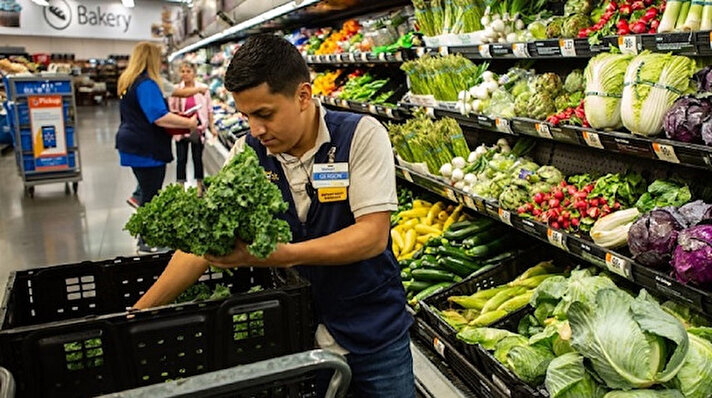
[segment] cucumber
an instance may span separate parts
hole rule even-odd
[[[436,249],[437,254],[440,258],[447,257],[454,258],[458,258],[465,261],[472,261],[472,257],[468,255],[464,249],[452,247],[453,246],[442,246]]]
[[[470,226],[476,221],[465,220],[463,221],[455,222],[449,226],[448,231],[456,231]]]
[[[416,294],[413,299],[416,303],[452,285],[452,282],[443,282],[432,285]]]
[[[401,270],[401,279],[404,280],[410,280],[412,277],[412,272],[410,268],[405,268]]]
[[[426,261],[424,260],[421,264],[421,269],[442,269],[439,264],[437,259],[433,260],[435,261],[429,261],[431,260]]]
[[[489,243],[482,245],[476,246],[470,249],[466,250],[466,255],[472,258],[482,258],[497,253],[505,248],[507,239],[503,236]]]
[[[494,224],[494,220],[488,218],[484,218],[474,222],[472,222],[470,226],[454,231],[449,230],[444,232],[443,238],[450,240],[455,240],[462,241],[468,237],[473,235],[488,228]]]
[[[411,291],[415,292],[419,292],[433,285],[433,282],[420,281],[416,280],[411,280],[408,287],[408,290]]]
[[[418,269],[412,271],[412,276],[414,280],[437,282],[453,281],[458,277],[453,273],[441,270],[431,269]]]
[[[488,243],[500,237],[505,234],[505,230],[501,228],[491,228],[469,237],[462,242],[463,247],[468,249],[484,244]]]
[[[407,268],[409,268],[412,270],[417,269],[422,267],[422,263],[423,261],[422,259],[412,260],[411,262]]]
[[[451,272],[459,276],[464,277],[478,270],[479,269],[479,265],[457,258],[447,257],[438,259],[438,264],[441,268]]]

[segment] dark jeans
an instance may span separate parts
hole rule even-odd
[[[194,166],[194,175],[196,180],[202,180],[204,176],[202,157],[203,149],[204,145],[200,142],[196,143],[191,142],[185,138],[179,141],[176,141],[177,175],[177,182],[186,181],[186,171],[189,146],[192,153],[192,158]]]
[[[152,199],[162,187],[165,176],[166,166],[153,167],[132,167],[132,170],[138,181],[139,187],[141,192],[140,203],[141,206],[146,203],[151,201]]]
[[[378,352],[364,355],[348,354],[346,358],[352,373],[352,377],[348,396],[358,398],[396,398],[415,398],[415,386],[413,370],[413,361],[410,346],[410,337],[407,331],[403,336],[390,345]],[[317,388],[319,392],[316,396],[323,397],[326,391],[326,387],[333,372],[317,374]]]

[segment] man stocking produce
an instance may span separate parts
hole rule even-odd
[[[154,285],[135,305],[139,310],[169,303],[199,278],[211,264],[223,268],[246,266],[269,267],[295,267],[301,275],[311,282],[314,308],[317,321],[316,342],[320,347],[345,355],[353,373],[350,390],[357,397],[415,397],[415,391],[408,329],[412,321],[405,309],[406,299],[400,277],[400,269],[392,252],[390,238],[390,213],[397,209],[393,156],[387,130],[373,118],[350,113],[328,111],[313,99],[308,68],[298,50],[285,40],[271,35],[251,36],[234,56],[226,73],[225,84],[235,99],[236,108],[249,117],[251,134],[238,141],[230,153],[230,158],[246,157],[251,148],[272,182],[277,186],[289,208],[278,216],[287,222],[292,235],[292,243],[277,243],[275,250],[264,258],[253,255],[260,233],[251,244],[238,239],[234,251],[224,256],[196,255],[177,250],[164,272]],[[209,188],[206,200],[211,200]]]

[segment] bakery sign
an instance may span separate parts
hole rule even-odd
[[[113,1],[85,0],[78,1],[72,0],[48,0],[49,6],[41,6],[29,0],[0,0],[0,34],[71,37],[82,38],[97,38],[135,40],[155,40],[151,35],[151,25],[161,21],[161,13],[165,5],[161,2],[147,1],[137,2],[136,7],[129,8],[124,7],[119,0]]]

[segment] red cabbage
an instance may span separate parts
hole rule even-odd
[[[666,207],[653,210],[645,214],[635,221],[629,230],[628,237],[628,246],[635,260],[642,264],[654,267],[662,266],[668,263],[670,259],[678,237],[678,231],[682,230],[686,225],[684,218],[672,207]]]
[[[703,141],[706,145],[712,145],[712,117],[708,117],[703,123],[701,129],[701,137]]]
[[[702,135],[701,131],[703,123],[712,112],[712,105],[708,99],[702,98],[697,98],[690,96],[686,96],[677,100],[664,116],[664,130],[668,138],[684,142],[697,143],[702,142]]]
[[[704,287],[712,285],[712,225],[699,225],[694,227],[686,229],[680,232],[677,241],[678,245],[675,249],[672,264],[678,280],[684,283],[689,283]]]
[[[688,203],[679,208],[680,214],[685,218],[687,225],[692,226],[699,224],[704,221],[711,221],[712,211],[712,205],[704,203],[701,199],[693,202]]]
[[[707,66],[693,75],[693,79],[697,84],[698,92],[708,92],[712,91],[712,66]]]

